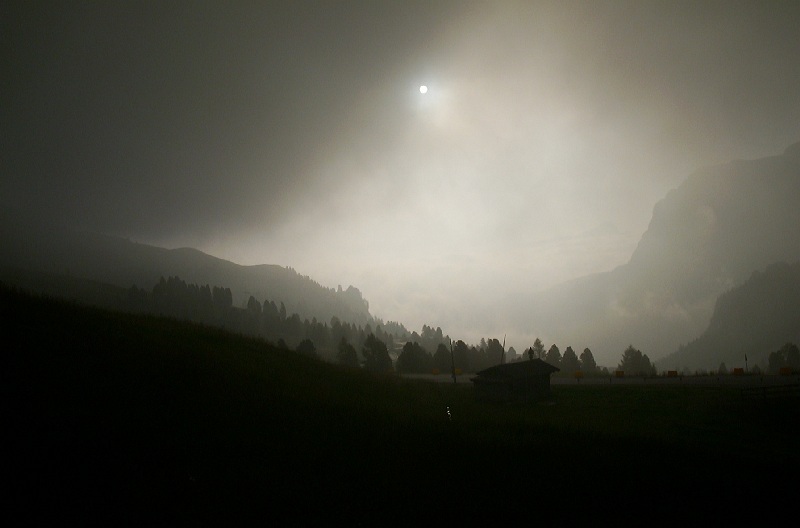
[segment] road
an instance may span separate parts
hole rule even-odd
[[[696,386],[729,386],[745,388],[764,386],[800,385],[800,375],[699,375],[697,376],[680,376],[672,377],[660,376],[647,378],[639,376],[631,376],[619,378],[613,376],[595,377],[586,377],[579,380],[571,377],[551,376],[551,386],[580,385],[601,385],[612,386],[645,384],[667,386],[675,385]],[[445,383],[453,383],[452,375],[442,374],[414,374],[412,375],[403,375],[404,378],[424,380]],[[456,383],[460,385],[471,384],[471,379],[476,374],[462,374],[456,376]]]

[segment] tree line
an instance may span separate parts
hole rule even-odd
[[[159,280],[150,291],[134,286],[127,289],[120,307],[130,311],[149,313],[217,326],[241,334],[261,337],[279,347],[334,361],[336,357],[339,344],[342,339],[361,349],[370,334],[380,340],[390,349],[394,347],[396,336],[383,327],[380,321],[360,325],[344,321],[333,315],[330,321],[322,322],[313,317],[302,319],[298,313],[288,313],[284,302],[271,300],[258,301],[251,295],[243,307],[234,306],[231,288],[187,283],[175,275]],[[396,332],[407,332],[402,325],[392,324],[391,328]]]
[[[283,301],[267,300],[259,301],[252,294],[242,307],[234,306],[231,288],[188,283],[176,276],[159,279],[150,292],[134,285],[126,291],[118,306],[128,311],[151,313],[217,326],[246,335],[258,336],[282,348],[337,364],[380,372],[392,370],[405,374],[424,373],[474,373],[505,361],[507,354],[503,343],[495,338],[481,338],[479,344],[470,345],[462,340],[453,340],[438,327],[423,325],[421,332],[409,331],[399,322],[375,320],[362,326],[332,316],[330,321],[302,318],[296,313],[289,313]],[[598,367],[590,349],[586,347],[579,356],[570,345],[562,352],[555,343],[547,349],[538,337],[517,361],[540,359],[560,369],[556,375],[570,376],[579,371],[586,375],[608,375],[608,369]],[[617,368],[631,375],[655,375],[655,369],[647,356],[630,345],[624,352]],[[508,355],[515,356],[516,352],[510,347]]]
[[[218,326],[237,333],[260,337],[279,347],[331,362],[383,372],[393,367],[393,358],[402,352],[403,344],[410,342],[421,348],[434,349],[443,344],[450,345],[450,337],[442,333],[442,328],[423,325],[421,332],[409,331],[400,323],[392,321],[385,323],[377,318],[361,325],[332,316],[330,321],[319,321],[315,318],[302,318],[297,312],[289,313],[283,301],[267,300],[260,301],[251,295],[242,307],[234,306],[231,288],[188,283],[175,275],[159,280],[150,291],[132,285],[114,306],[129,311],[149,313]],[[483,361],[472,361],[476,365],[484,365]],[[466,361],[461,365],[466,372]]]
[[[795,343],[787,342],[779,349],[770,353],[768,357],[768,373],[773,374],[789,373],[791,374],[800,372],[800,350]]]
[[[536,338],[533,345],[525,351],[529,359],[540,359],[560,369],[556,376],[573,376],[579,373],[586,376],[609,375],[608,367],[598,367],[591,350],[587,347],[578,355],[571,346],[567,346],[562,355],[559,346],[553,344],[546,350],[544,345],[540,339]],[[617,366],[617,370],[624,371],[627,375],[648,376],[656,374],[656,369],[646,354],[637,349],[633,345],[629,345],[622,354],[621,360]]]
[[[231,288],[188,283],[176,276],[159,279],[150,292],[134,285],[126,291],[120,307],[130,311],[150,313],[218,326],[242,334],[261,337],[279,347],[338,364],[379,372],[394,370],[400,373],[462,372],[473,373],[503,362],[506,352],[497,338],[481,338],[479,345],[469,345],[461,340],[453,340],[438,327],[423,325],[421,332],[409,331],[400,323],[391,321],[385,323],[376,319],[362,326],[333,317],[328,321],[303,319],[296,313],[289,313],[282,301],[266,300],[260,301],[251,295],[242,307],[234,306]],[[562,364],[552,354],[547,359],[555,364]],[[568,365],[570,355],[568,350],[566,354]]]

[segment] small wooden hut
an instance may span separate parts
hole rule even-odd
[[[559,369],[537,358],[532,360],[525,360],[496,365],[480,371],[471,380],[474,385],[475,395],[478,400],[491,402],[528,402],[546,399],[551,396],[550,385],[550,375]]]

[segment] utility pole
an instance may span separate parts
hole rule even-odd
[[[455,385],[457,383],[456,376],[454,361],[454,357],[453,344],[452,339],[450,343],[451,361],[451,368],[452,378]]]

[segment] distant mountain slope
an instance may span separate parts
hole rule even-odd
[[[167,249],[133,242],[119,238],[91,233],[61,230],[49,226],[33,229],[29,226],[17,226],[5,221],[0,232],[0,266],[20,268],[85,278],[123,287],[137,286],[149,290],[163,277],[177,276],[189,283],[216,285],[231,288],[236,306],[242,306],[252,294],[260,303],[266,300],[284,303],[287,311],[309,319],[316,317],[319,322],[330,322],[331,317],[361,325],[373,321],[367,302],[355,286],[344,289],[327,288],[289,268],[273,265],[244,266],[212,256],[191,248]]]
[[[617,363],[625,347],[632,343],[655,361],[673,352],[681,345],[696,337],[707,327],[718,295],[746,280],[752,272],[779,261],[794,262],[800,257],[800,142],[789,147],[782,155],[747,161],[742,160],[698,170],[656,205],[650,225],[628,263],[612,271],[582,278],[544,292],[533,299],[519,299],[514,303],[518,324],[524,328],[535,329],[546,340],[564,346],[590,346],[599,364],[612,366]]]
[[[707,329],[701,336],[658,362],[666,368],[697,370],[701,369],[716,370],[723,361],[727,368],[744,367],[746,355],[750,367],[759,364],[764,371],[769,353],[776,351],[787,342],[800,343],[800,261],[792,264],[776,263],[759,272],[754,272],[746,282],[720,296]]]

